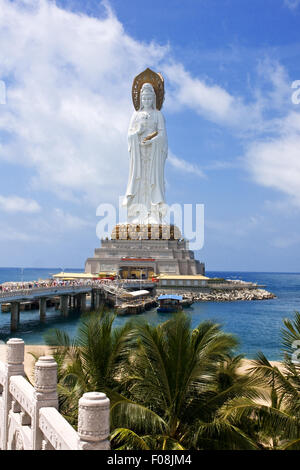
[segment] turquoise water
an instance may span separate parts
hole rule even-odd
[[[261,301],[227,302],[229,303],[202,302],[196,303],[185,311],[191,316],[193,328],[205,319],[215,320],[223,325],[224,330],[235,334],[240,341],[239,352],[250,358],[255,356],[258,351],[263,351],[270,360],[281,360],[280,330],[283,324],[282,320],[287,317],[291,318],[295,310],[300,311],[300,273],[265,273],[243,272],[207,272],[207,275],[211,277],[215,276],[257,282],[264,285],[266,289],[276,294],[276,299]],[[51,328],[59,328],[65,330],[72,336],[76,335],[77,328],[81,317],[80,312],[71,311],[67,319],[63,317],[53,308],[48,308],[45,323],[40,323],[38,311],[31,311],[21,312],[20,319],[20,329],[12,335],[9,331],[10,323],[10,314],[0,314],[0,340],[5,341],[10,337],[15,336],[23,338],[26,344],[44,344],[44,333]],[[50,277],[54,273],[61,271],[61,269],[24,269],[23,274],[20,268],[0,268],[0,283],[10,280],[14,281],[31,280]],[[166,314],[158,314],[155,309],[138,316],[146,319],[150,322],[156,324],[166,320],[170,316]],[[116,317],[116,325],[122,325],[129,317]],[[72,269],[71,271],[81,271]]]

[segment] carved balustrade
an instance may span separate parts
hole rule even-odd
[[[57,365],[52,356],[41,356],[35,365],[35,386],[31,385],[25,377],[24,370],[24,340],[14,338],[7,341],[7,364],[0,362],[0,449],[5,450],[110,450],[110,445],[108,440],[109,432],[109,400],[105,394],[97,392],[85,393],[79,401],[78,420],[78,432],[65,420],[58,410],[57,381]]]

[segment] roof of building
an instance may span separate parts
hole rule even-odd
[[[72,279],[93,279],[97,278],[102,275],[112,276],[117,274],[114,272],[101,272],[96,274],[81,272],[82,273],[78,273],[60,272],[62,273],[54,274],[53,276],[54,278],[67,279],[71,280]]]
[[[211,279],[207,277],[199,274],[197,275],[184,275],[166,274],[163,273],[157,276],[160,279],[180,280],[208,280]]]
[[[168,295],[160,295],[158,298],[158,300],[162,300],[167,299],[177,300],[181,301],[182,300],[182,296],[180,295],[175,295],[172,294]]]
[[[134,297],[137,297],[143,295],[148,295],[149,293],[149,291],[147,290],[139,290],[137,291],[129,292],[130,295]]]

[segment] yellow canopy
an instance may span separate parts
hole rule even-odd
[[[70,273],[60,272],[62,273],[54,274],[53,277],[56,278],[69,280],[72,279],[92,279],[98,276],[97,274],[85,273]]]
[[[185,275],[167,274],[163,273],[157,276],[159,279],[178,280],[208,280],[211,279],[207,277],[199,274],[200,275]]]
[[[60,273],[55,274],[54,273],[53,278],[63,279],[65,280],[80,279],[92,279],[97,278],[101,276],[114,276],[117,274],[114,272],[109,272],[91,273],[87,273],[83,272],[79,273],[60,272]]]

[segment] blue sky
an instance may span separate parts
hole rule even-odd
[[[0,266],[67,267],[83,267],[86,259],[100,243],[96,235],[96,207],[103,202],[115,203],[125,191],[128,171],[127,129],[132,110],[130,92],[133,77],[148,66],[164,74],[166,86],[166,98],[163,109],[166,120],[170,151],[166,166],[167,203],[201,203],[205,204],[205,245],[197,254],[209,270],[300,271],[300,105],[292,102],[292,83],[300,78],[300,0],[152,0],[66,1],[0,1],[0,79],[6,84],[6,104],[0,104]]]

